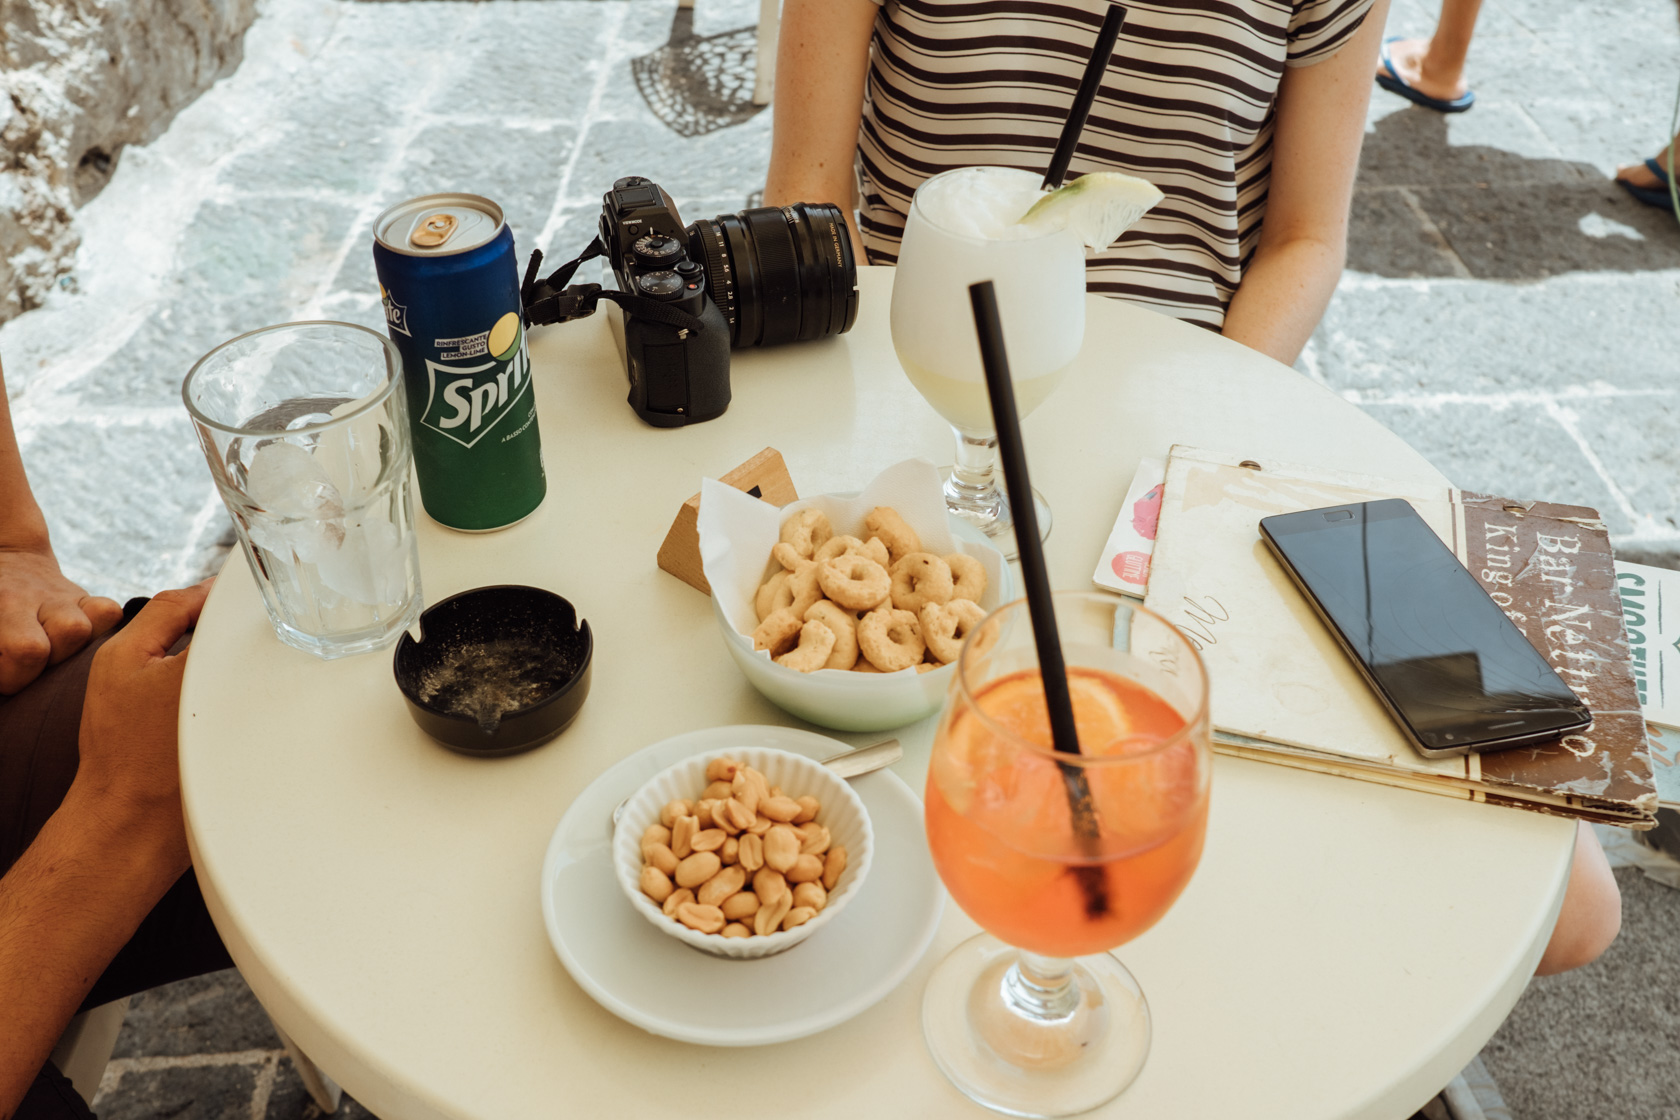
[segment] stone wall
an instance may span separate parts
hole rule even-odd
[[[177,112],[240,62],[243,34],[255,17],[257,0],[0,0],[0,322],[40,304],[53,285],[70,274],[78,241],[73,210],[96,194],[110,177],[123,145],[148,142],[161,132]]]

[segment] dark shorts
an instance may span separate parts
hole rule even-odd
[[[93,654],[104,641],[101,637],[76,656],[45,671],[40,678],[14,697],[0,697],[0,875],[23,854],[63,799],[76,772],[82,704]],[[81,1010],[85,1010],[164,984],[233,966],[208,914],[192,870],[174,884],[95,983]],[[66,1081],[50,1065],[39,1075],[16,1116],[18,1120],[42,1120],[93,1116]]]

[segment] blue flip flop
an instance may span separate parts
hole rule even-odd
[[[1669,190],[1670,179],[1665,167],[1654,157],[1644,161],[1645,167],[1653,173],[1661,186],[1653,188],[1640,187],[1618,177],[1614,181],[1634,198],[1646,205],[1667,210],[1672,209],[1674,203]]]
[[[1394,36],[1385,40],[1380,51],[1379,60],[1386,72],[1375,75],[1375,80],[1379,87],[1396,94],[1416,104],[1444,114],[1464,112],[1473,106],[1475,99],[1475,91],[1468,91],[1461,97],[1451,100],[1435,98],[1421,92],[1407,84],[1399,75],[1389,54],[1389,44],[1402,41],[1404,37]]]

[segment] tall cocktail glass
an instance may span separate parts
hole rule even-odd
[[[1150,1017],[1141,989],[1110,951],[1149,929],[1180,895],[1201,858],[1209,798],[1210,753],[1207,681],[1199,655],[1181,633],[1161,617],[1114,596],[1070,591],[1053,596],[1082,753],[1055,753],[1025,599],[998,609],[966,641],[932,752],[925,798],[927,835],[938,872],[957,905],[988,932],[963,943],[937,966],[924,995],[923,1022],[928,1044],[941,1070],[970,1098],[1011,1116],[1058,1117],[1081,1113],[1114,1097],[1136,1077],[1150,1048]]]
[[[385,647],[418,618],[422,602],[410,489],[411,448],[399,353],[388,337],[349,323],[303,322],[266,328],[231,339],[198,360],[184,382],[183,396],[214,479],[233,521],[277,635],[283,642],[327,660]]]
[[[1013,517],[997,479],[997,446],[968,292],[970,283],[993,281],[1007,342],[1018,413],[1024,418],[1049,395],[1082,347],[1085,319],[1085,248],[1069,231],[1038,232],[1015,223],[1041,193],[1039,174],[1006,168],[974,167],[944,172],[923,182],[913,197],[896,269],[890,312],[892,338],[899,361],[917,390],[952,425],[957,437],[957,459],[944,487],[948,509],[988,534],[1013,559]],[[1041,533],[1049,534],[1051,514],[1039,495],[1038,523]]]

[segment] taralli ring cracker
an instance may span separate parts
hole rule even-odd
[[[984,565],[977,559],[966,554],[958,552],[943,557],[953,576],[953,598],[979,603],[987,587],[987,577]]]
[[[952,572],[948,564],[938,556],[924,552],[910,553],[898,561],[891,570],[891,596],[894,608],[916,612],[929,603],[944,604],[952,598],[953,588]]]
[[[830,539],[832,531],[826,514],[817,509],[807,509],[795,514],[782,524],[779,542],[790,544],[801,558],[812,558],[815,550]]]
[[[812,672],[825,666],[836,643],[835,633],[820,620],[811,620],[803,623],[796,648],[776,658],[778,663],[801,672]]]
[[[942,663],[954,662],[959,655],[963,641],[974,628],[978,627],[986,613],[977,603],[964,599],[954,599],[945,604],[930,603],[923,606],[919,614],[922,635],[929,652]]]
[[[886,569],[861,554],[848,554],[823,562],[817,569],[818,583],[827,596],[843,608],[856,611],[871,610],[888,599],[891,589],[891,579]]]
[[[668,830],[656,824],[643,833],[643,861],[638,883],[641,890],[672,921],[700,933],[720,937],[764,936],[803,925],[826,907],[846,866],[845,846],[831,844],[827,827],[821,823],[822,806],[818,798],[771,789],[761,773],[723,757],[708,764],[707,774],[729,775],[762,813],[740,808],[768,825],[762,838],[749,834],[719,842],[719,851],[736,842],[738,860],[721,860],[711,846],[717,837],[692,832],[692,823],[682,825],[683,840],[706,845],[675,864],[674,874],[653,857],[672,855],[663,842]],[[674,801],[665,808],[672,811],[707,800],[699,797],[693,802]],[[674,817],[680,823],[695,820],[687,813]],[[806,624],[827,631],[821,622]]]
[[[814,604],[804,613],[805,620],[821,622],[834,633],[835,642],[828,659],[821,667],[850,670],[856,664],[859,654],[857,639],[857,620],[854,615],[825,599]]]
[[[917,616],[910,611],[883,609],[871,612],[859,622],[859,644],[862,655],[883,672],[894,672],[912,667],[922,662],[926,649]]]
[[[869,534],[880,539],[889,551],[890,559],[895,563],[904,556],[921,550],[920,538],[896,510],[889,507],[876,507],[865,518],[865,527]]]

